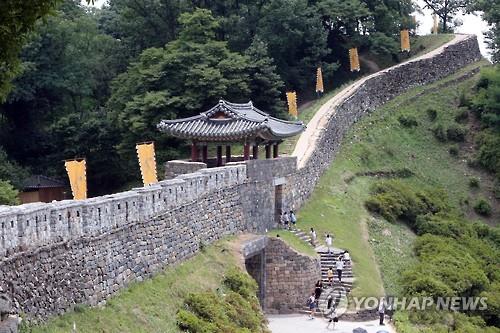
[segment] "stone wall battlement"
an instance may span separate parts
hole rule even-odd
[[[196,200],[215,191],[241,184],[246,181],[246,165],[242,164],[218,168],[204,169],[194,173],[180,176],[174,179],[162,181],[157,184],[111,195],[102,196],[79,201],[73,200],[67,200],[50,203],[33,203],[16,206],[6,206],[0,207],[0,256],[4,256],[56,242],[66,241],[86,236],[95,236],[136,221],[145,221],[162,212]]]

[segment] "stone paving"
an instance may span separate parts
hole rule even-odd
[[[267,317],[269,324],[268,326],[272,333],[293,333],[297,332],[318,333],[334,332],[337,333],[352,333],[355,328],[363,328],[369,333],[380,333],[384,332],[391,333],[396,333],[396,332],[391,325],[380,326],[378,321],[358,322],[349,322],[340,320],[336,325],[334,329],[326,329],[327,321],[322,318],[309,319],[307,315],[272,315]]]

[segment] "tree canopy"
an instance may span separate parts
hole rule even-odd
[[[231,1],[111,0],[101,9],[83,7],[78,0],[8,1],[0,14],[0,43],[0,98],[5,100],[0,106],[0,137],[6,161],[19,172],[11,175],[0,175],[0,179],[9,180],[16,188],[20,188],[19,175],[29,173],[65,177],[62,160],[69,158],[87,156],[90,195],[116,191],[128,181],[139,181],[138,165],[135,156],[135,143],[153,139],[159,146],[157,160],[160,164],[168,159],[182,157],[186,150],[182,142],[159,135],[154,125],[161,119],[190,116],[213,105],[221,97],[237,102],[253,101],[258,107],[276,116],[286,117],[285,91],[298,90],[301,101],[314,97],[316,67],[321,66],[327,89],[340,84],[353,77],[348,68],[347,50],[355,45],[361,52],[397,62],[399,56],[399,32],[401,28],[416,28],[410,15],[415,7],[411,0],[261,0]],[[486,10],[484,15],[494,21],[496,13]],[[479,0],[477,9],[487,6]]]

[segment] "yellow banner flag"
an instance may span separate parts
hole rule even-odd
[[[293,92],[288,92],[286,93],[288,105],[289,113],[296,118],[298,117],[297,98],[296,92],[295,91]]]
[[[438,33],[439,23],[438,17],[435,13],[433,16],[433,27],[432,32],[433,34],[437,34]]]
[[[359,59],[358,52],[357,48],[352,48],[348,50],[350,51],[349,52],[350,66],[351,72],[358,71],[359,73],[360,69],[360,64]]]
[[[72,192],[74,200],[82,200],[87,198],[87,192],[86,169],[86,163],[85,159],[78,159],[76,160],[71,160],[65,161],[65,166],[70,182]]]
[[[153,142],[148,142],[146,143],[141,143],[136,145],[140,168],[144,186],[147,186],[158,182],[157,175],[154,144]]]
[[[317,73],[316,90],[317,94],[318,92],[323,93],[324,91],[324,89],[323,80],[321,67],[318,67],[317,69]]]
[[[401,31],[401,50],[409,52],[410,50],[410,42],[409,31],[406,29],[405,29]]]

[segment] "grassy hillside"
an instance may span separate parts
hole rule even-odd
[[[435,139],[432,129],[439,123],[451,123],[462,110],[458,105],[461,91],[472,87],[476,78],[457,84],[450,84],[453,80],[485,62],[472,65],[455,75],[432,85],[417,88],[389,103],[356,124],[346,137],[342,148],[335,161],[321,179],[310,200],[299,213],[299,227],[304,228],[315,227],[321,236],[326,232],[333,233],[335,246],[350,249],[355,262],[354,273],[358,279],[354,294],[380,294],[382,290],[382,278],[391,287],[401,268],[401,262],[412,263],[410,258],[412,233],[406,226],[383,225],[369,214],[363,204],[368,197],[371,185],[387,172],[408,170],[415,175],[403,181],[415,188],[438,186],[445,190],[455,209],[471,217],[494,223],[495,217],[486,219],[476,215],[471,207],[476,200],[483,197],[493,199],[490,177],[482,172],[469,167],[466,162],[467,144],[442,143]],[[414,118],[418,126],[408,128],[401,124],[401,117]],[[382,276],[378,272],[371,245],[380,260]],[[436,109],[437,117],[433,122],[429,117],[427,109]],[[479,188],[471,187],[471,179],[480,180]],[[458,147],[458,157],[449,153],[451,147]]]
[[[228,241],[220,241],[186,262],[170,268],[152,278],[140,283],[135,283],[108,301],[106,305],[94,308],[82,307],[77,307],[75,311],[56,318],[45,325],[29,328],[25,327],[20,332],[47,333],[71,333],[74,322],[79,333],[114,332],[118,333],[157,332],[178,332],[176,315],[178,310],[183,307],[184,299],[190,294],[219,289],[224,276],[229,271],[239,269],[237,260],[232,249],[234,245]]]

